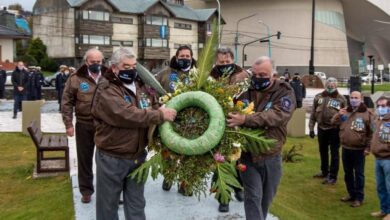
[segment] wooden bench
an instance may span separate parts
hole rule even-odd
[[[41,129],[37,125],[36,121],[32,121],[30,125],[27,129],[36,147],[37,157],[37,173],[48,172],[65,172],[69,171],[69,151],[68,140],[66,134],[42,134]],[[49,160],[64,160],[64,167],[55,167],[51,168],[42,166],[42,161],[47,161]],[[63,151],[65,156],[59,157],[45,157],[45,152],[62,152]]]

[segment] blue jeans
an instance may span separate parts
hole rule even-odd
[[[364,188],[365,180],[364,171],[365,161],[364,150],[354,150],[342,148],[342,159],[344,170],[345,175],[344,176],[346,187],[350,197],[354,200],[363,201],[364,199]]]
[[[377,159],[375,163],[376,180],[377,184],[377,191],[380,203],[381,211],[387,214],[390,214],[390,160],[388,159]]]

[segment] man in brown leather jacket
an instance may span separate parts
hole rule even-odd
[[[371,143],[371,151],[376,158],[375,163],[376,184],[377,188],[377,193],[379,198],[381,211],[372,213],[370,214],[374,217],[384,217],[383,220],[390,220],[390,98],[382,96],[378,99],[376,103],[377,107],[376,111],[377,115],[377,119],[375,122],[373,137]]]
[[[252,66],[253,75],[251,79],[251,87],[240,99],[246,99],[250,102],[254,102],[256,111],[253,115],[243,115],[236,113],[229,113],[228,126],[230,127],[241,126],[264,129],[266,137],[277,141],[274,147],[270,151],[259,155],[255,155],[248,153],[242,155],[241,162],[247,166],[247,170],[240,173],[242,180],[245,194],[244,203],[246,218],[248,220],[264,220],[267,215],[269,207],[276,193],[281,177],[282,162],[281,153],[282,147],[286,140],[287,130],[287,124],[290,119],[295,108],[295,96],[293,90],[287,82],[272,79],[273,67],[273,61],[268,57],[259,57]]]
[[[364,198],[364,188],[365,178],[364,174],[365,158],[369,151],[372,134],[372,125],[374,121],[374,114],[370,112],[363,102],[363,98],[360,92],[355,91],[350,94],[350,106],[345,108],[340,109],[339,113],[333,116],[332,120],[332,124],[338,125],[340,130],[340,140],[342,148],[342,159],[344,171],[344,178],[346,186],[348,192],[348,196],[341,198],[341,201],[346,202],[352,202],[351,207],[358,207],[362,205]]]
[[[145,219],[145,214],[144,183],[138,183],[127,176],[144,162],[146,157],[147,135],[148,127],[155,124],[160,124],[166,121],[173,121],[176,116],[176,110],[163,107],[158,108],[157,99],[152,89],[148,89],[138,76],[136,69],[137,60],[133,52],[123,48],[114,52],[111,59],[111,69],[105,73],[96,90],[92,105],[92,111],[96,128],[95,138],[97,149],[96,153],[97,185],[96,220],[118,219],[118,205],[121,192],[123,191],[125,219]]]
[[[79,189],[82,196],[81,201],[88,204],[91,200],[91,196],[94,192],[93,179],[93,173],[92,169],[93,163],[93,156],[95,144],[94,140],[95,128],[93,122],[93,118],[91,114],[91,104],[94,92],[98,81],[101,75],[108,69],[102,65],[103,55],[98,49],[90,49],[85,53],[84,60],[84,65],[79,68],[76,73],[70,75],[66,82],[62,97],[61,108],[62,116],[66,129],[67,136],[73,136],[75,131],[72,121],[73,121],[73,114],[75,111],[76,119],[76,143],[77,153],[78,173]]]
[[[321,162],[321,172],[312,176],[316,178],[326,178],[323,182],[323,184],[335,184],[337,180],[337,176],[339,168],[339,147],[340,143],[339,134],[339,130],[337,126],[331,123],[332,117],[339,112],[340,109],[347,106],[347,102],[343,95],[339,94],[337,88],[337,80],[332,77],[328,77],[326,84],[326,89],[322,92],[316,95],[313,102],[313,107],[309,122],[310,136],[311,138],[315,138],[314,127],[317,122],[318,139]],[[329,146],[330,144],[331,159],[330,168],[329,165]]]
[[[245,81],[249,76],[247,72],[242,68],[234,63],[234,53],[230,48],[226,47],[221,47],[217,49],[216,58],[216,63],[210,74],[214,79],[218,79],[221,77],[228,77],[228,84],[232,85],[238,83]],[[235,196],[238,201],[242,202],[244,197],[243,191],[237,188],[234,188]],[[219,206],[218,210],[221,212],[229,212],[229,204],[224,204],[219,201]],[[238,174],[237,180],[242,184],[240,176]],[[213,180],[217,178],[216,176],[213,176]]]

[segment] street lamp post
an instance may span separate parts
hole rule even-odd
[[[368,57],[370,60],[370,69],[372,69],[371,74],[372,74],[371,87],[371,94],[374,94],[374,83],[375,77],[374,79],[375,73],[374,75],[375,70],[374,72],[375,60],[373,58],[374,56],[373,55],[369,55]]]
[[[221,8],[220,1],[218,0],[216,0],[218,4],[218,47],[220,47],[221,39]]]
[[[272,55],[271,43],[270,34],[270,29],[268,25],[261,20],[257,21],[262,24],[266,27],[267,31],[267,36],[269,41],[268,42],[268,55],[271,59]]]
[[[238,27],[239,27],[239,23],[244,20],[252,17],[258,14],[256,13],[254,14],[253,14],[249,16],[242,18],[241,18],[236,22],[236,26],[235,43],[235,51],[234,62],[237,63],[238,61],[238,46],[239,44],[238,40],[239,36]]]
[[[314,75],[315,70],[314,63],[314,44],[315,26],[315,0],[312,0],[312,19],[311,36],[311,47],[310,52],[309,69],[309,73],[310,75]]]

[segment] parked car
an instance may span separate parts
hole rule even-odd
[[[55,87],[56,75],[57,77],[58,73],[59,72],[55,73],[49,76],[45,77],[44,81],[44,85],[42,86],[50,86]]]
[[[6,71],[6,76],[7,74],[5,85],[7,86],[8,85],[12,85],[12,80],[11,79],[13,71]]]
[[[327,78],[325,73],[323,72],[315,72],[314,74],[320,78],[321,78],[321,80],[325,81],[326,79]]]
[[[363,75],[361,77],[362,83],[370,83],[372,80],[372,75],[370,72],[369,74]],[[378,80],[378,78],[375,74],[374,76],[374,82],[377,82]]]
[[[383,81],[388,82],[390,82],[390,73],[383,73],[382,75]]]

